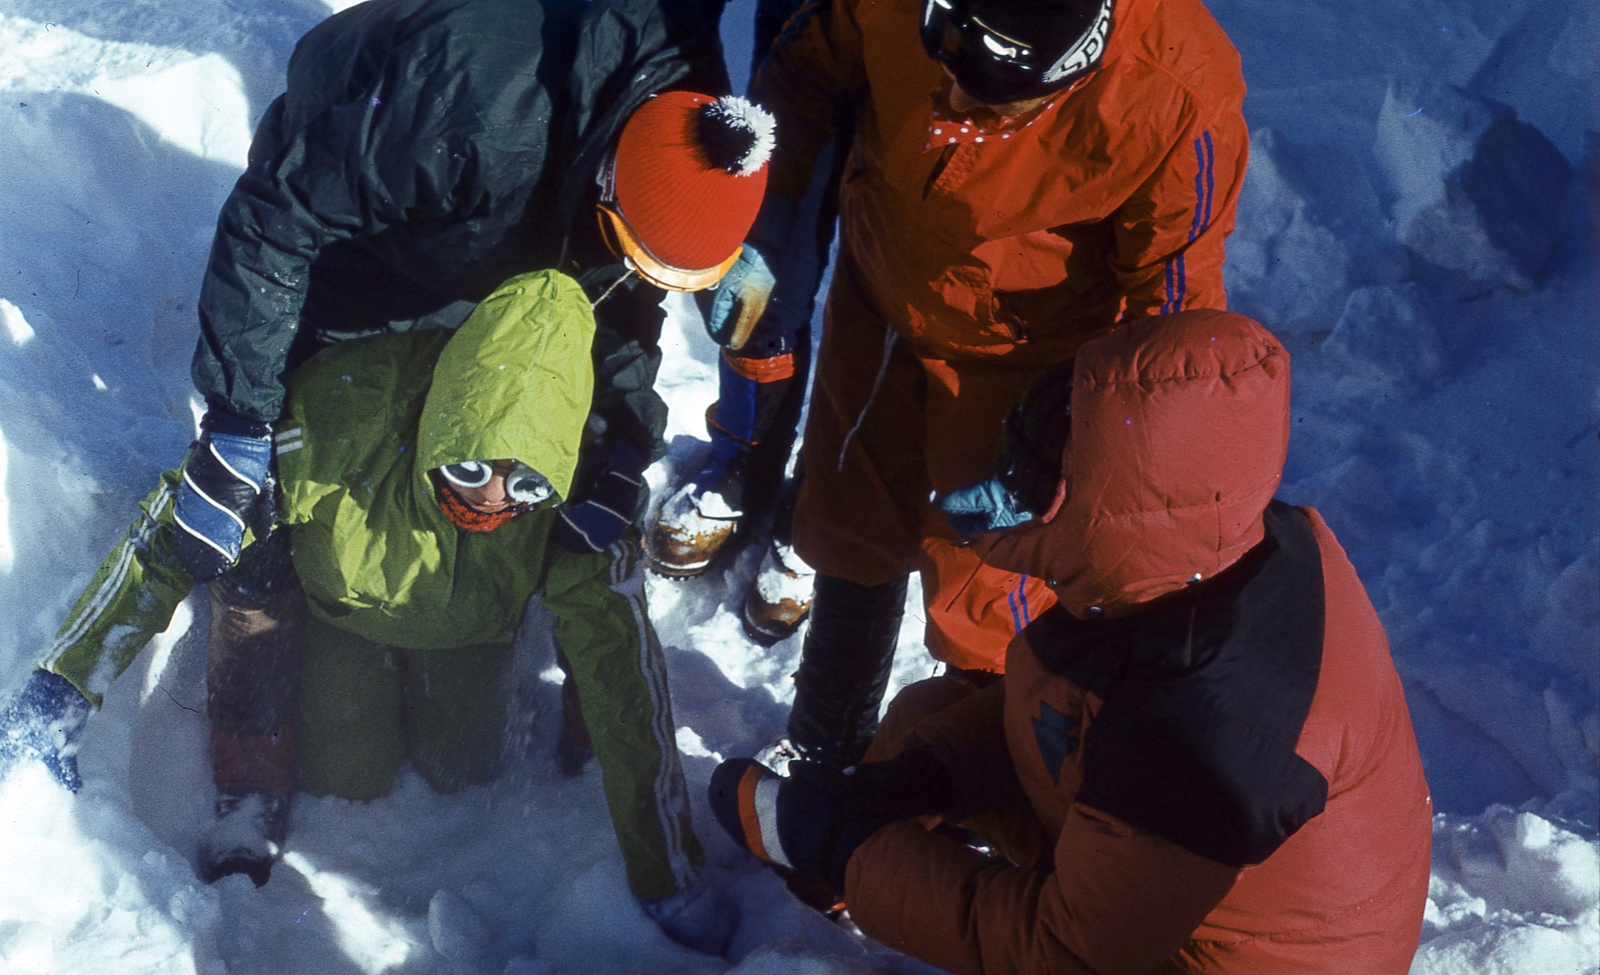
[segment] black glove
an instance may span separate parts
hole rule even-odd
[[[179,487],[175,509],[175,548],[178,562],[199,583],[216,577],[237,562],[247,526],[264,536],[275,518],[275,486],[271,474],[272,442],[270,426],[212,410],[202,419],[202,433],[185,462],[183,484]]]
[[[827,881],[836,892],[843,892],[848,862],[859,846],[885,825],[918,816],[940,814],[956,804],[954,783],[946,767],[925,750],[912,750],[888,762],[859,764],[851,774],[821,763],[802,760],[790,762],[776,800],[781,844],[797,869]]]
[[[592,554],[604,551],[619,539],[635,519],[644,482],[642,472],[644,465],[640,452],[625,436],[616,436],[607,444],[605,438],[595,443],[601,450],[608,450],[608,457],[594,481],[582,495],[585,500],[562,503],[550,537],[563,548],[578,554]]]
[[[1062,457],[1069,433],[1074,367],[1074,360],[1069,360],[1052,367],[1037,378],[1010,411],[1003,424],[1001,445],[996,458],[995,476],[1017,507],[1036,516],[1045,514],[1052,506],[1062,474]]]
[[[848,863],[855,850],[878,829],[901,818],[880,807],[869,806],[851,787],[850,777],[833,767],[800,759],[789,764],[787,777],[780,786],[777,799],[777,818],[782,846],[796,869],[827,881],[836,892],[843,892]]]
[[[818,762],[797,759],[787,764],[788,778],[781,778],[752,759],[731,759],[713,771],[708,791],[711,809],[716,819],[740,846],[791,875],[798,873],[830,886],[833,895],[843,892],[847,866],[855,850],[878,830],[891,823],[921,815],[943,815],[961,802],[950,771],[926,749],[913,749],[887,762],[858,765],[852,775]]]

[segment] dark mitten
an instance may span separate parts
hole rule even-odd
[[[957,802],[949,771],[926,750],[913,750],[891,761],[858,767],[852,775],[815,761],[797,760],[788,763],[788,778],[781,778],[752,759],[733,759],[719,765],[711,777],[709,795],[712,812],[733,839],[752,854],[791,874],[798,873],[826,883],[836,893],[843,893],[847,866],[855,850],[878,830],[890,823],[920,815],[937,814]]]
[[[582,494],[582,499],[560,504],[558,518],[552,530],[552,539],[564,549],[579,554],[590,554],[604,551],[617,541],[634,521],[638,511],[641,492],[644,488],[642,454],[626,437],[618,436],[610,442],[606,462],[593,482]],[[603,440],[596,443],[604,450],[608,448]]]
[[[853,788],[852,777],[835,768],[815,762],[802,760],[789,763],[788,775],[778,790],[777,809],[779,833],[783,846],[796,869],[827,881],[836,892],[843,892],[847,865],[856,849],[881,827],[905,817],[884,806],[870,804]]]
[[[890,821],[929,815],[961,816],[962,796],[949,769],[925,747],[917,747],[904,752],[889,761],[858,764],[848,778],[850,790],[865,810],[888,817]]]
[[[260,531],[272,524],[275,489],[270,474],[272,443],[270,426],[213,410],[202,420],[202,432],[185,463],[174,512],[176,526],[175,549],[179,564],[198,582],[210,581],[234,564],[239,557],[247,526]]]
[[[1074,366],[1072,359],[1052,367],[1037,378],[1012,409],[1004,421],[1001,444],[996,460],[995,477],[1020,510],[1041,516],[1051,509],[1062,474],[1062,457],[1069,434]]]

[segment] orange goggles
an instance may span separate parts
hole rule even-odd
[[[655,286],[671,291],[692,292],[703,290],[717,283],[736,262],[742,251],[742,247],[737,248],[721,263],[713,267],[695,270],[679,268],[668,264],[655,257],[634,232],[616,202],[604,201],[596,205],[602,233],[610,250],[629,267]]]

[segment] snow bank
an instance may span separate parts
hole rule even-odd
[[[1396,239],[1422,263],[1420,270],[1441,288],[1471,297],[1502,287],[1528,291],[1550,257],[1564,227],[1565,190],[1571,167],[1559,151],[1536,127],[1518,121],[1511,107],[1439,85],[1392,85],[1379,116],[1374,154],[1393,203]]]
[[[1419,973],[1589,973],[1600,967],[1595,825],[1600,821],[1600,393],[1591,185],[1563,170],[1590,171],[1600,7],[1557,0],[1306,0],[1262,14],[1254,0],[1212,0],[1246,62],[1253,155],[1227,271],[1232,302],[1278,331],[1295,355],[1294,435],[1283,496],[1320,508],[1350,553],[1389,631],[1440,814]],[[20,972],[553,974],[602,971],[850,974],[928,970],[848,933],[800,905],[696,812],[713,874],[744,909],[730,962],[699,958],[666,940],[629,897],[596,774],[563,780],[550,757],[556,721],[546,648],[522,648],[523,716],[509,773],[493,785],[440,797],[407,772],[391,797],[365,804],[297,798],[288,856],[263,890],[237,877],[206,888],[189,864],[212,798],[205,758],[203,604],[186,610],[115,688],[84,738],[85,791],[70,799],[34,769],[0,782],[0,969]],[[279,86],[293,40],[343,1],[254,4],[217,0],[0,0],[0,471],[0,692],[16,685],[159,471],[177,461],[194,429],[188,369],[198,284],[218,205],[237,173],[244,137]],[[649,599],[667,653],[686,771],[696,794],[720,757],[754,752],[782,730],[800,638],[761,651],[744,639],[736,611],[760,554],[749,550],[696,581],[650,580]],[[674,299],[660,387],[672,408],[669,457],[648,474],[656,496],[704,453],[703,407],[715,396],[715,354],[687,302]],[[893,680],[896,688],[929,675],[915,588]],[[752,0],[739,0],[725,15],[734,76],[747,64]]]
[[[1600,853],[1590,828],[1587,839],[1530,810],[1516,811],[1498,804],[1472,821],[1439,815],[1434,830],[1434,865],[1424,926],[1424,943],[1413,964],[1412,975],[1439,975],[1472,971],[1535,975],[1587,975],[1600,957]]]

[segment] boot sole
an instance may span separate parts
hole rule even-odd
[[[684,579],[696,577],[706,572],[716,560],[714,557],[699,565],[683,566],[669,564],[657,560],[646,547],[644,554],[644,562],[650,570],[661,576],[673,579]]]
[[[757,624],[750,616],[748,597],[741,607],[740,617],[743,628],[748,638],[753,642],[763,647],[770,647],[796,633],[808,617],[809,613],[793,624],[785,627],[764,628]]]

